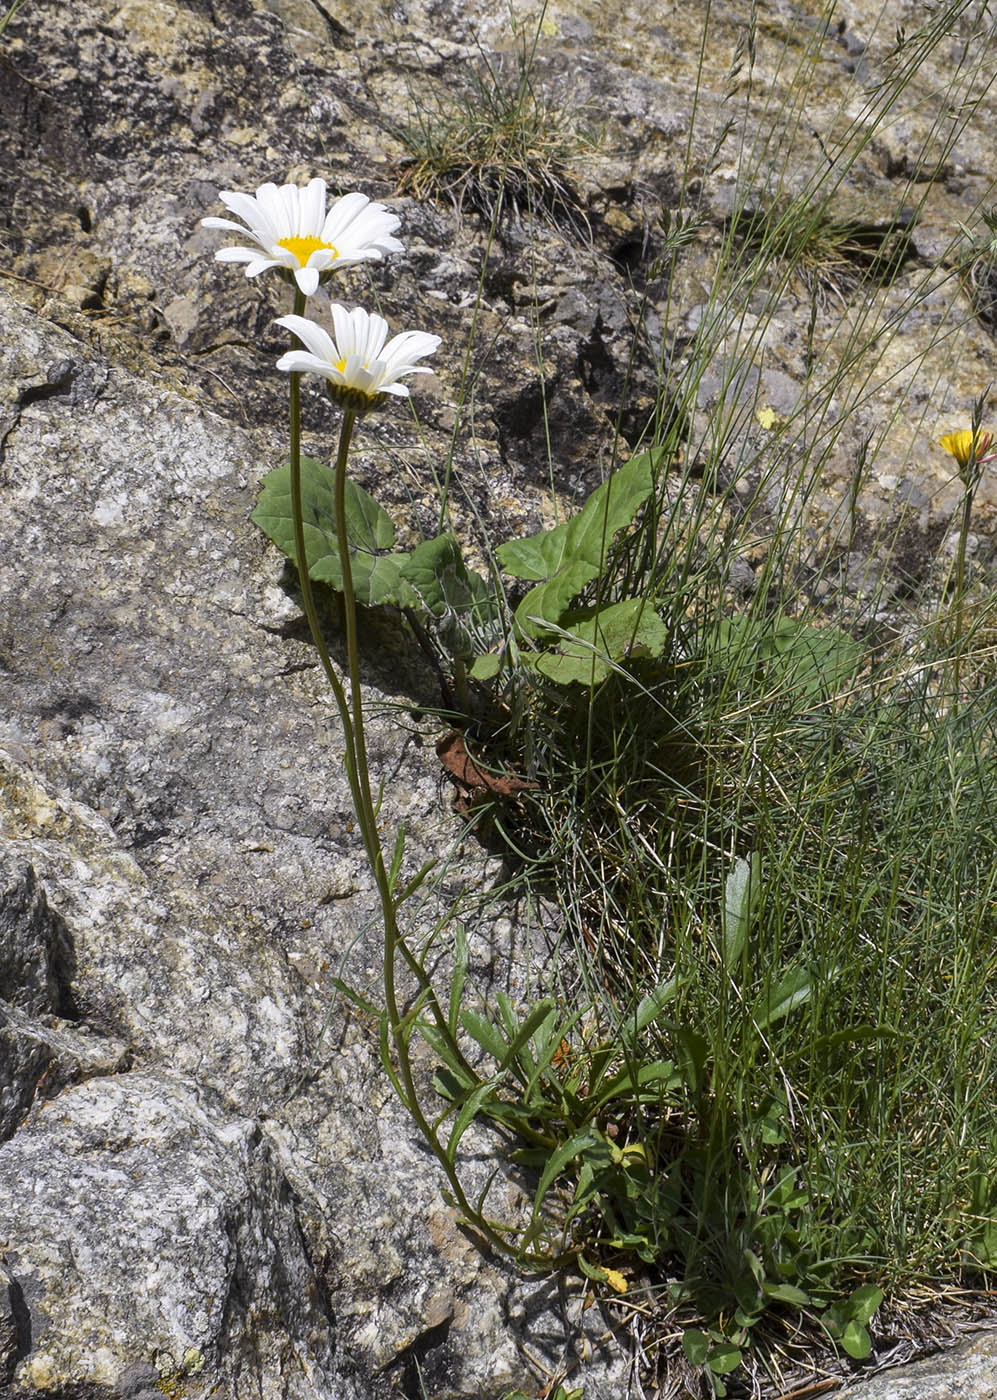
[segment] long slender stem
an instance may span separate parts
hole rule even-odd
[[[965,584],[965,563],[975,492],[974,476],[977,481],[979,475],[975,471],[975,460],[973,460],[964,477],[964,493],[963,512],[957,548],[955,584],[955,643],[953,669],[953,682],[954,688],[953,707],[960,705],[961,678],[961,666],[963,651],[964,625],[963,603]]]
[[[362,798],[362,789],[358,781],[354,734],[345,692],[327,649],[318,619],[307,562],[301,488],[301,442],[300,373],[291,372],[290,377],[290,495],[294,532],[295,554],[303,605],[313,642],[334,695],[343,721],[345,745],[345,766],[355,807],[359,806]],[[295,289],[294,315],[303,315],[306,301],[304,293]]]
[[[337,494],[343,497],[340,543],[345,585],[347,639],[353,704],[353,714],[341,680],[333,664],[321,631],[307,564],[301,489],[301,451],[300,374],[290,373],[290,492],[297,566],[304,610],[314,644],[334,695],[343,726],[345,746],[344,761],[353,802],[369,860],[379,890],[386,920],[392,923],[395,945],[419,982],[434,1020],[467,1073],[476,1078],[456,1043],[427,974],[398,932],[393,898],[378,834],[373,802],[370,793],[359,675],[355,600],[345,526],[345,468],[355,414],[346,414],[337,461]],[[299,290],[295,298],[295,315],[304,311],[305,297]]]
[[[394,1048],[400,1097],[418,1129],[445,1172],[460,1211],[494,1247],[515,1257],[518,1252],[504,1239],[499,1231],[468,1201],[452,1159],[422,1110],[414,1080],[408,1045],[411,1029],[408,1017],[403,1017],[398,1006],[395,971],[397,957],[401,954],[415,971],[432,1007],[438,1003],[422,967],[418,965],[399,930],[391,881],[383,855],[369,779],[360,675],[356,601],[348,540],[345,499],[346,469],[356,412],[345,410],[336,461],[334,505],[338,547],[342,575],[348,672],[350,676],[354,757],[359,798],[355,806],[381,901],[384,930],[383,957],[383,985],[388,1024]],[[452,1047],[456,1048],[448,1025],[444,1022]],[[543,1259],[545,1268],[552,1262]],[[337,701],[343,687],[337,689]]]
[[[335,471],[334,512],[341,568],[347,656],[351,693],[355,757],[360,777],[364,810],[361,820],[368,846],[368,856],[375,867],[375,878],[381,888],[381,872],[387,880],[376,824],[376,816],[370,788],[359,670],[359,654],[356,603],[348,538],[345,501],[346,471],[349,450],[356,419],[356,412],[348,409],[344,413],[339,443]],[[394,906],[389,889],[385,886],[389,902]]]
[[[335,470],[335,519],[343,582],[346,641],[351,694],[349,698],[332,662],[321,631],[308,569],[301,491],[301,431],[300,374],[290,374],[290,480],[295,549],[302,599],[312,638],[336,701],[344,729],[345,764],[356,814],[380,898],[384,928],[383,982],[387,1017],[398,1075],[394,1083],[408,1112],[445,1173],[458,1210],[493,1248],[526,1264],[555,1269],[568,1258],[521,1253],[503,1237],[501,1230],[471,1205],[446,1147],[420,1108],[408,1047],[412,1018],[399,1013],[394,966],[400,954],[415,976],[434,1020],[469,1075],[477,1078],[460,1051],[427,973],[400,933],[390,875],[385,864],[370,785],[360,679],[356,599],[352,576],[345,506],[346,464],[357,412],[345,411]],[[296,290],[294,314],[304,314],[305,297]]]

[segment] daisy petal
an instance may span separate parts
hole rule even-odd
[[[250,229],[257,230],[262,227],[264,220],[263,211],[257,199],[245,193],[232,191],[222,191],[219,196],[230,212],[243,220]]]
[[[276,324],[280,325],[291,331],[307,348],[313,355],[322,360],[334,363],[341,358],[333,341],[324,328],[307,318],[295,315],[287,315],[276,320]]]
[[[352,192],[335,200],[326,216],[322,231],[323,241],[335,243],[337,237],[370,202],[366,196],[359,192]]]
[[[258,248],[252,249],[240,246],[233,246],[218,250],[215,254],[215,260],[221,262],[249,262],[257,260],[261,254]]]
[[[300,373],[315,373],[328,377],[332,373],[337,373],[324,358],[299,350],[290,350],[278,359],[276,366],[279,370]]]
[[[313,295],[318,288],[320,277],[320,269],[310,265],[303,268],[299,267],[294,272],[295,280],[302,293],[307,296]]]
[[[279,265],[275,260],[269,258],[256,256],[258,257],[248,264],[245,270],[245,277],[250,278],[257,276],[264,271]]]
[[[300,222],[297,232],[299,236],[305,237],[321,231],[325,222],[326,199],[326,182],[320,178],[312,179],[301,193],[300,200]]]
[[[288,183],[280,187],[270,181],[259,186],[254,195],[238,191],[221,191],[219,197],[230,213],[243,220],[246,226],[213,216],[201,220],[203,226],[235,232],[259,245],[273,264],[294,273],[298,287],[306,295],[312,295],[334,269],[381,258],[388,252],[402,249],[402,244],[391,235],[401,224],[396,214],[357,191],[339,197],[326,212],[327,188],[325,180],[316,176],[303,187]],[[245,261],[245,256],[226,256],[223,261]]]
[[[384,319],[361,308],[348,309],[339,303],[332,303],[330,308],[334,337],[304,318],[296,316],[281,317],[278,322],[301,338],[309,353],[291,351],[278,361],[278,369],[317,373],[328,381],[332,393],[351,413],[365,413],[383,392],[399,397],[410,397],[408,388],[399,382],[404,375],[432,372],[429,366],[417,362],[435,351],[441,343],[440,337],[421,332],[403,332],[386,343],[388,325]]]

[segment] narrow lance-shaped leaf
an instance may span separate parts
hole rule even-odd
[[[740,963],[741,957],[757,906],[760,892],[760,856],[754,852],[749,860],[739,857],[735,859],[734,866],[726,881],[722,923],[722,951],[724,966],[728,972],[733,972]]]

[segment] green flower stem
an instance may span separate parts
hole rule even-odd
[[[961,666],[964,644],[964,601],[966,552],[976,488],[981,475],[976,468],[975,445],[970,462],[962,475],[964,489],[963,512],[958,540],[955,577],[955,603],[954,607],[955,643],[953,669],[954,706],[960,704],[961,677]]]
[[[345,515],[340,539],[345,579],[348,583],[348,601],[346,605],[348,650],[355,715],[360,719],[358,736],[343,684],[333,664],[321,631],[307,564],[301,494],[301,449],[300,374],[290,373],[290,493],[295,546],[295,562],[298,569],[303,605],[312,638],[334,696],[344,729],[346,771],[354,805],[368,857],[386,911],[390,909],[390,916],[395,930],[396,944],[425,994],[431,1014],[466,1072],[477,1078],[458,1047],[426,973],[403,939],[398,938],[393,899],[377,831],[376,818],[370,792],[357,662],[356,612],[348,548],[345,543]],[[345,467],[355,414],[348,414],[344,421],[339,456],[341,467],[336,479],[342,481],[341,493],[345,493]],[[296,290],[294,313],[301,316],[305,306],[304,294]]]
[[[318,620],[307,562],[301,494],[301,423],[300,388],[301,374],[292,372],[289,376],[290,384],[290,492],[295,548],[295,561],[298,571],[303,605],[313,642],[334,695],[343,721],[346,750],[345,765],[355,809],[360,807],[363,793],[357,776],[354,734],[345,692],[327,649]],[[304,293],[295,289],[294,315],[304,315],[306,298]]]
[[[377,883],[386,918],[393,926],[396,946],[419,983],[433,1018],[462,1067],[473,1078],[477,1078],[453,1037],[427,974],[398,932],[392,892],[377,829],[376,816],[370,790],[358,666],[359,651],[356,634],[356,609],[348,547],[345,543],[345,509],[342,501],[341,555],[343,562],[347,642],[354,714],[322,635],[307,565],[301,497],[300,408],[300,374],[291,374],[290,402],[291,438],[290,490],[295,546],[295,560],[299,574],[303,605],[313,642],[334,695],[344,729],[346,772],[368,859]],[[345,466],[356,413],[348,413],[344,419],[337,469],[337,498],[345,496]],[[296,293],[295,314],[301,314],[305,300],[302,293]]]
[[[471,1077],[478,1080],[459,1048],[427,974],[399,930],[391,880],[384,859],[369,778],[360,677],[357,617],[345,513],[345,488],[348,453],[357,414],[349,409],[344,413],[335,471],[335,511],[338,547],[342,568],[346,641],[351,694],[349,698],[329,654],[320,627],[307,563],[301,493],[301,431],[300,374],[290,373],[290,481],[295,550],[302,600],[311,635],[336,701],[344,731],[346,768],[355,810],[380,899],[384,924],[383,984],[389,1032],[394,1049],[398,1076],[391,1075],[404,1106],[444,1171],[460,1213],[493,1248],[527,1266],[556,1270],[572,1257],[572,1250],[556,1256],[520,1251],[503,1236],[502,1228],[475,1209],[467,1198],[450,1154],[421,1109],[408,1050],[414,1018],[400,1014],[395,981],[396,960],[400,954],[419,983],[421,996],[456,1057]],[[294,311],[298,316],[304,313],[305,295],[296,290]]]
[[[360,676],[357,614],[346,520],[345,490],[348,453],[357,414],[352,408],[344,411],[335,471],[335,519],[342,578],[348,670],[350,678],[355,771],[360,795],[356,808],[373,874],[379,891],[384,925],[383,986],[389,1030],[394,1048],[397,1071],[396,1089],[418,1130],[442,1166],[460,1212],[493,1247],[524,1262],[536,1262],[546,1268],[554,1266],[550,1259],[527,1255],[522,1256],[502,1235],[501,1231],[469,1203],[451,1156],[421,1109],[409,1052],[412,1018],[399,1012],[395,976],[396,961],[400,953],[416,974],[438,1026],[445,1032],[453,1050],[460,1054],[425,972],[411,953],[399,929],[391,881],[383,855],[369,779]],[[341,683],[334,689],[341,711],[345,703]]]
[[[394,912],[394,904],[377,829],[375,809],[370,788],[361,692],[356,602],[346,520],[345,491],[348,454],[357,415],[355,410],[347,408],[344,412],[335,470],[334,514],[341,567],[347,656],[350,682],[353,719],[352,731],[355,759],[359,775],[363,812],[358,812],[370,862],[384,903]]]

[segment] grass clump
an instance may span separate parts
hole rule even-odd
[[[400,187],[417,198],[448,201],[459,215],[467,208],[493,221],[504,211],[539,215],[574,226],[579,223],[582,213],[569,171],[572,162],[594,147],[595,137],[580,121],[580,114],[563,105],[546,90],[535,69],[536,48],[541,32],[539,23],[532,35],[519,31],[512,55],[479,54],[478,60],[448,74],[448,85],[419,93],[410,122],[395,132],[409,153],[402,164]]]
[[[826,203],[814,206],[792,205],[783,210],[741,211],[732,226],[748,257],[776,260],[788,273],[792,285],[817,302],[819,309],[825,312],[832,302],[842,307],[864,284],[885,282],[898,273],[907,256],[914,219],[911,211],[900,210],[896,221],[885,224],[863,219],[835,216]]]

